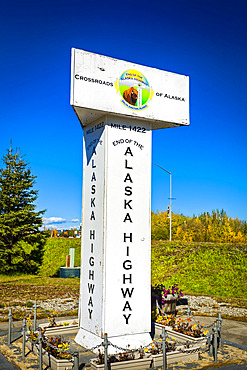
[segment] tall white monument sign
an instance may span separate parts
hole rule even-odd
[[[83,203],[80,308],[79,313],[80,328],[75,340],[81,345],[89,348],[101,342],[105,332],[113,344],[125,347],[129,344],[131,348],[150,343],[151,319],[151,272],[150,268],[151,254],[151,134],[153,129],[189,124],[189,84],[188,77],[167,72],[78,50],[72,49],[71,103],[80,121],[84,131],[83,164]],[[115,351],[110,347],[109,352]]]

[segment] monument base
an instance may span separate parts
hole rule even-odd
[[[80,272],[81,268],[79,267],[60,267],[60,278],[70,278],[68,277],[76,278],[80,278]]]
[[[152,342],[152,339],[150,333],[140,333],[138,334],[116,336],[108,337],[108,341],[115,345],[124,349],[136,349],[147,346]],[[80,328],[75,338],[75,342],[82,346],[82,347],[90,349],[98,345],[103,344],[104,339],[82,328]],[[110,345],[108,347],[108,354],[113,354],[121,352],[120,350]],[[98,348],[93,351],[98,354]]]

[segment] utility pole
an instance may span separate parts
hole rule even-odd
[[[170,175],[170,197],[167,199],[170,199],[170,207],[169,205],[170,212],[169,216],[170,220],[170,242],[172,239],[172,199],[176,199],[174,198],[172,198],[172,173],[169,171],[165,169],[159,165],[153,162],[153,164],[160,168],[166,172]]]

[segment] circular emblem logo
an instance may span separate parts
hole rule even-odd
[[[125,71],[116,82],[116,87],[122,98],[121,101],[125,106],[133,110],[142,110],[148,108],[148,101],[152,98],[153,92],[145,76],[137,70],[130,69]]]

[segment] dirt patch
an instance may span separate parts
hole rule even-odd
[[[0,308],[0,321],[7,321],[8,317],[9,309],[12,308],[13,316],[18,319],[24,316],[30,309],[35,302],[48,311],[53,310],[55,306],[57,314],[68,309],[68,305],[72,306],[79,298],[79,283],[75,286],[57,285],[40,285],[18,284],[14,283],[2,283],[0,286],[1,303]],[[40,311],[38,315],[42,318],[42,312]],[[52,306],[51,302],[55,302]]]

